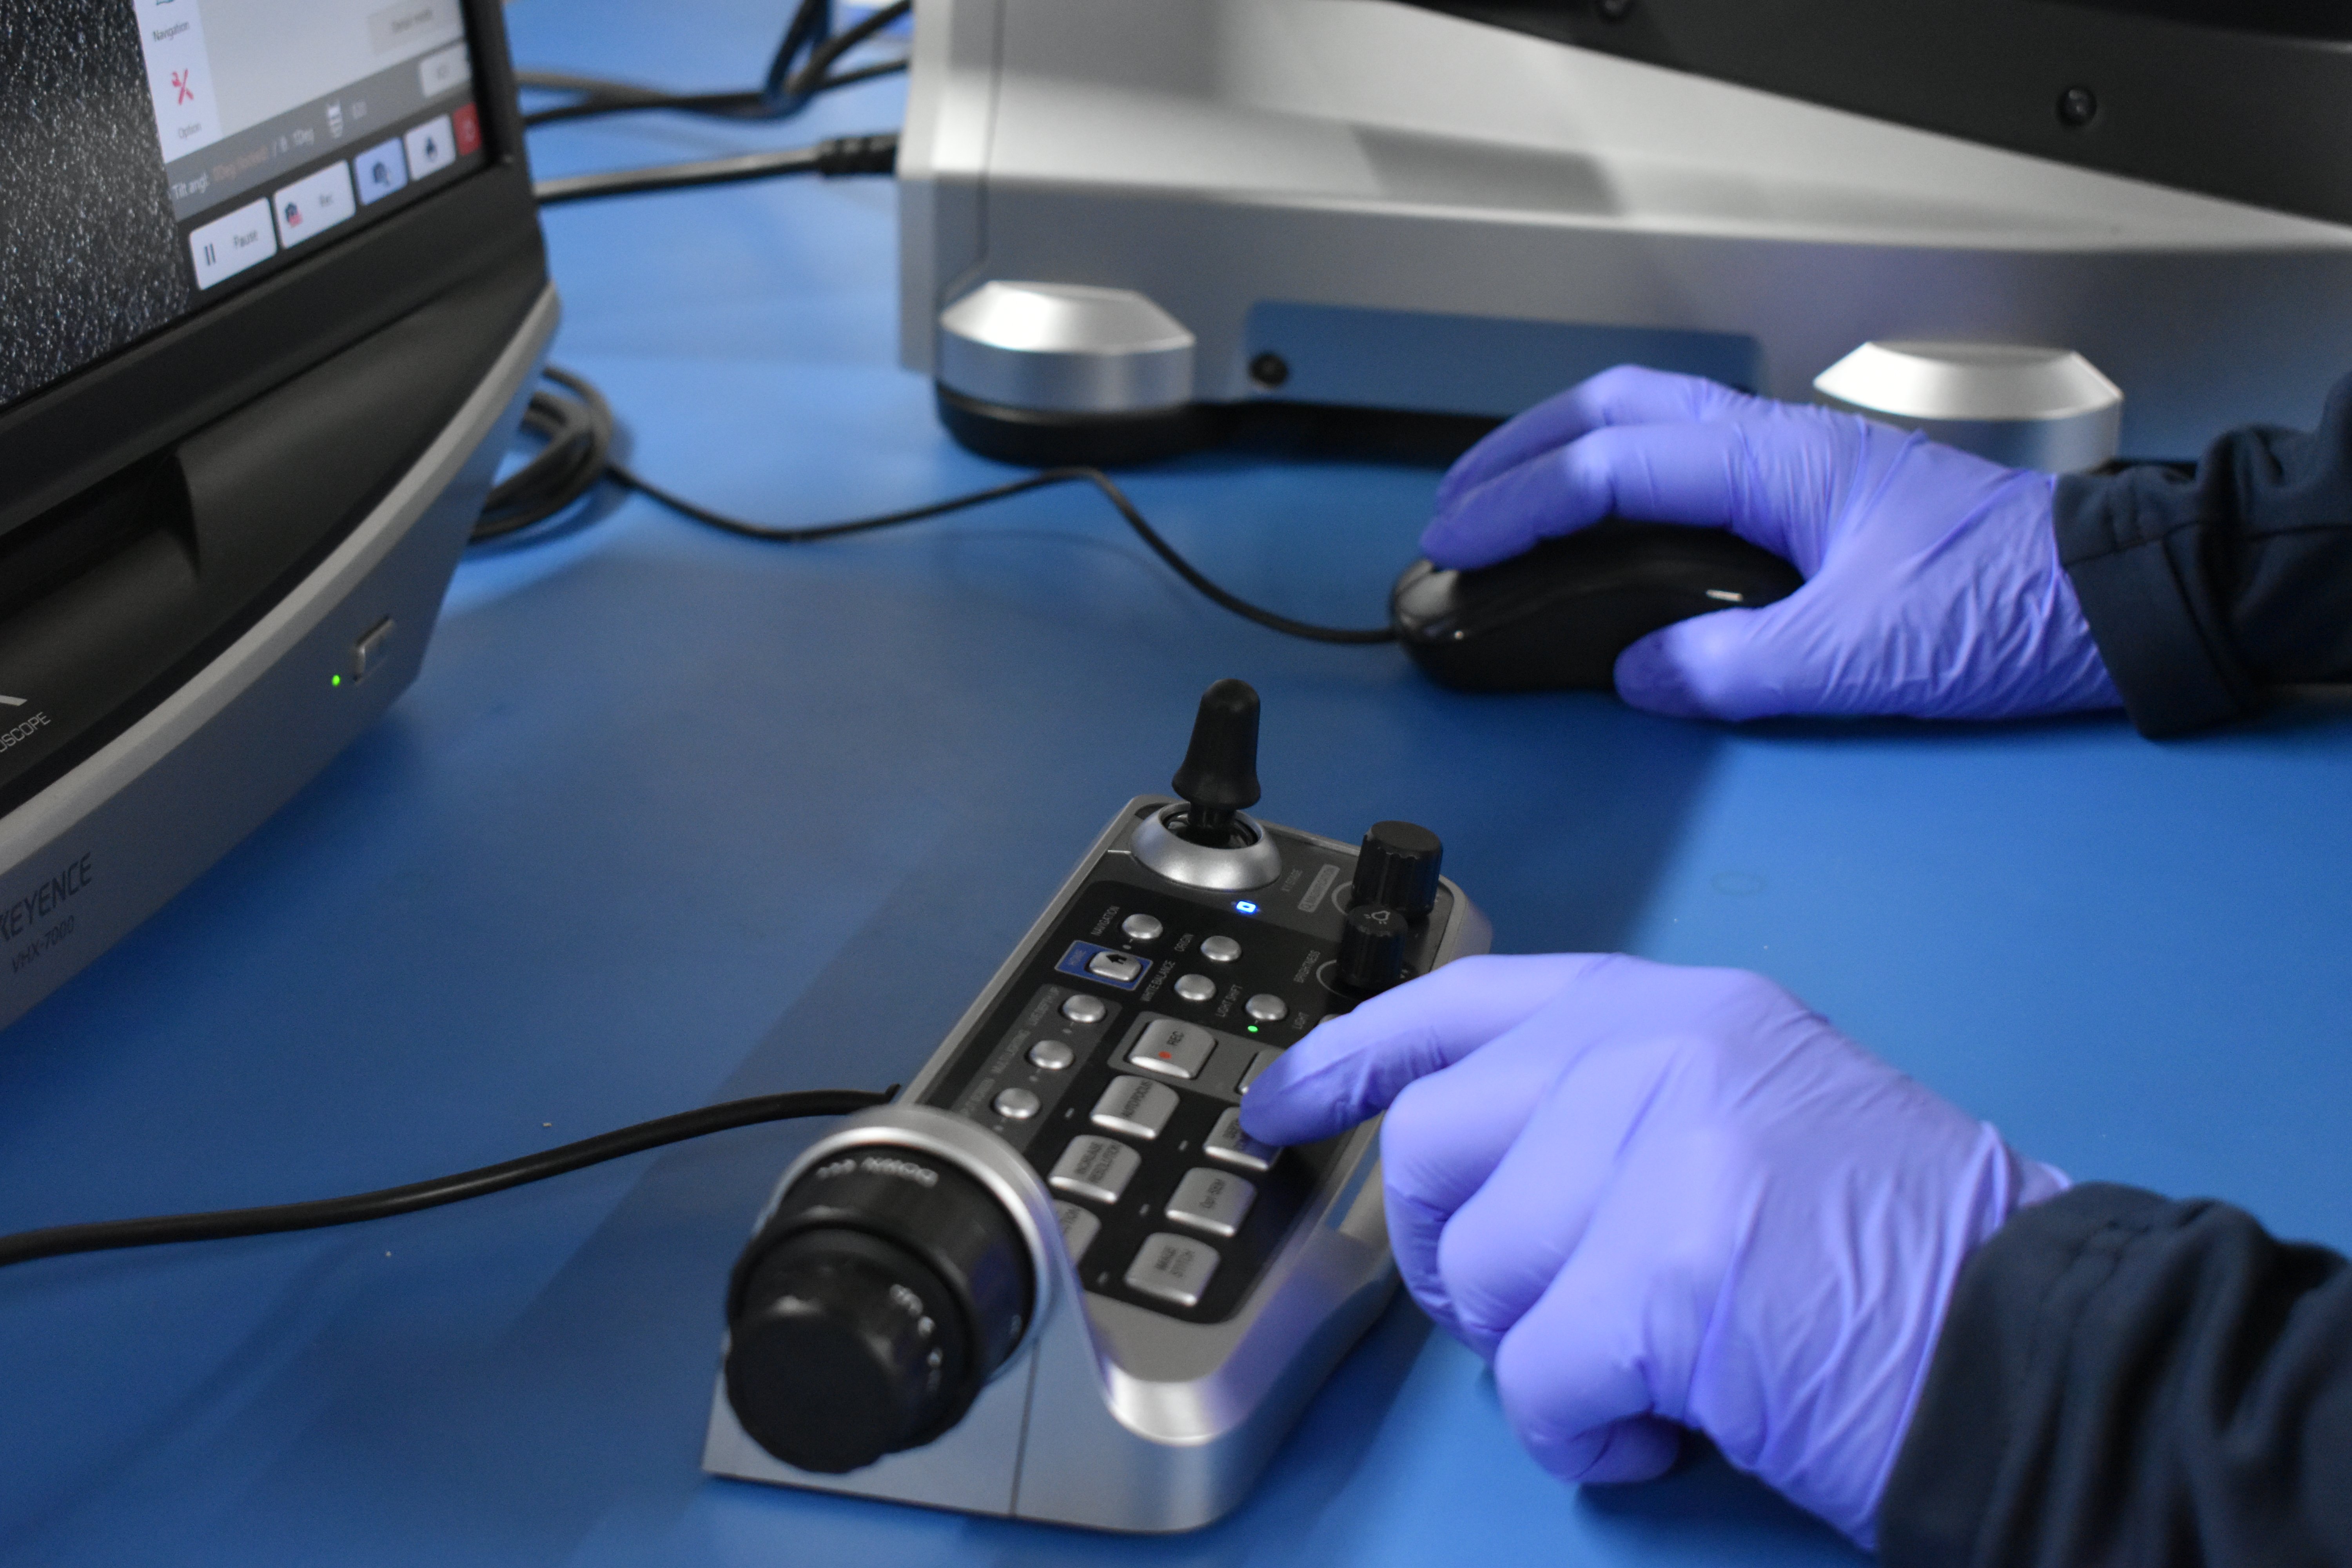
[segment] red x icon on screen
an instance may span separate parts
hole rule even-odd
[[[176,95],[175,103],[184,105],[193,101],[194,95],[189,79],[191,72],[187,70],[173,71],[171,76],[171,84]]]

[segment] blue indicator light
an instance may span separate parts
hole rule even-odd
[[[1236,912],[1245,915],[1254,915],[1258,912],[1259,906],[1255,901],[1238,900],[1233,906]]]

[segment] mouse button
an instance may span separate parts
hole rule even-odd
[[[1557,613],[1558,606],[1591,592],[1591,574],[1576,564],[1580,551],[1566,557],[1548,543],[1528,553],[1495,565],[1460,574],[1453,591],[1451,629],[1456,637],[1477,636],[1496,628]]]
[[[1769,603],[1801,585],[1802,578],[1785,560],[1722,529],[1663,525],[1623,542],[1624,551],[1613,563],[1612,577],[1620,586],[1640,585],[1680,592],[1708,601],[1701,609]]]
[[[1565,614],[1533,617],[1498,627],[1477,644],[1488,670],[1487,682],[1497,689],[1612,689],[1615,656],[1633,629],[1622,625],[1623,607],[1610,601],[1583,599],[1567,608]]]

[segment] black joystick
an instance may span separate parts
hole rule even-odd
[[[1026,1249],[1003,1205],[964,1173],[921,1151],[866,1145],[822,1163],[795,1183],[737,1266],[729,1308],[730,1333],[724,1372],[729,1401],[748,1435],[777,1458],[803,1470],[839,1474],[933,1440],[959,1421],[981,1387],[1017,1343],[1032,1306],[1033,1284]]]
[[[1255,842],[1255,836],[1234,815],[1260,799],[1260,785],[1255,773],[1261,702],[1255,689],[1241,679],[1226,679],[1211,685],[1202,698],[1186,757],[1171,781],[1174,791],[1187,803],[1187,808],[1166,823],[1171,832],[1191,843],[1211,848],[1243,848]]]
[[[1423,923],[1434,907],[1444,849],[1437,836],[1418,825],[1399,820],[1378,822],[1363,837],[1352,888],[1351,905],[1381,906],[1401,910],[1414,925]]]
[[[1338,989],[1362,997],[1393,987],[1402,979],[1407,942],[1412,928],[1404,911],[1385,906],[1352,903],[1347,912],[1335,973]]]

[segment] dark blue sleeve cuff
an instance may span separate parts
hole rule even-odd
[[[2314,432],[2249,426],[2217,438],[2192,473],[2157,465],[2060,480],[2053,507],[2056,546],[2107,668],[2135,723],[2151,737],[2182,733],[2239,717],[2277,687],[2352,683],[2352,376],[2336,386]]]
[[[2255,687],[2230,654],[2227,626],[2209,624],[2211,612],[2202,601],[2197,490],[2168,469],[2146,468],[2102,477],[2067,476],[2057,486],[2053,509],[2057,548],[2105,665],[2137,728],[2152,738],[2185,733],[2240,717],[2254,705]]]

